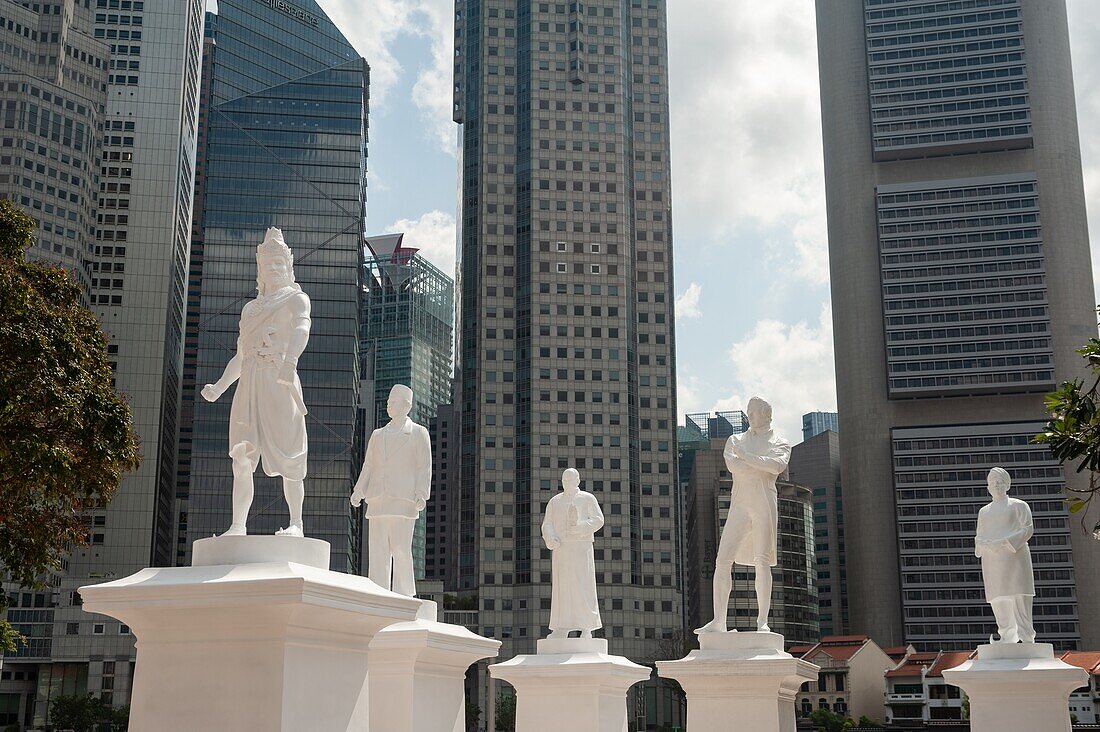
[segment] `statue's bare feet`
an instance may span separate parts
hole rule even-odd
[[[231,524],[227,531],[220,535],[220,537],[235,536],[242,536],[247,535],[247,530],[245,524]]]
[[[736,630],[732,631],[727,631],[724,619],[715,618],[715,619],[700,628],[696,629],[694,632],[698,635],[711,633],[736,632]]]
[[[767,633],[770,632],[770,627],[766,623],[758,625],[757,630],[759,632]]]
[[[592,639],[592,630],[582,630],[580,634],[580,638],[585,639]]]
[[[556,630],[552,630],[547,637],[549,639],[564,638],[568,638],[568,631]]]
[[[292,522],[287,528],[279,529],[276,533],[277,536],[286,536],[302,538],[304,535],[302,524],[297,522]]]

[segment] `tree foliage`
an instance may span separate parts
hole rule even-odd
[[[843,732],[854,726],[855,722],[851,719],[826,708],[814,709],[809,718],[814,727],[817,732]]]
[[[481,709],[477,703],[468,700],[465,704],[465,729],[469,732],[477,730],[481,715]]]
[[[1089,472],[1089,485],[1087,489],[1064,489],[1070,494],[1067,500],[1071,513],[1081,513],[1083,526],[1088,507],[1100,489],[1100,407],[1098,403],[1100,388],[1100,339],[1092,338],[1079,352],[1085,359],[1091,374],[1088,380],[1079,379],[1063,383],[1057,390],[1045,396],[1045,405],[1050,417],[1043,431],[1034,438],[1036,442],[1047,445],[1055,459],[1064,464],[1072,465],[1078,473]],[[1100,521],[1091,528],[1100,539]]]
[[[516,695],[502,692],[500,692],[496,700],[495,717],[495,729],[499,732],[512,732],[515,730],[517,705],[517,700]]]
[[[0,563],[4,579],[35,587],[44,573],[57,568],[73,546],[87,543],[86,510],[108,503],[124,473],[137,467],[140,459],[128,405],[114,392],[105,336],[95,315],[81,304],[80,290],[62,269],[25,260],[25,250],[34,243],[35,222],[8,200],[0,200],[0,451]],[[6,623],[0,620],[0,646],[10,651],[18,637]],[[6,600],[0,592],[0,613]]]

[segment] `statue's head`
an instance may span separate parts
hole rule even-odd
[[[257,287],[259,294],[263,295],[270,291],[276,291],[295,282],[293,267],[293,256],[283,237],[281,230],[275,227],[267,228],[264,239],[257,249]]]
[[[392,420],[404,420],[408,415],[411,410],[413,399],[413,393],[410,387],[400,384],[395,384],[391,389],[388,399],[387,406],[387,413]]]
[[[1010,489],[1011,485],[1011,478],[1008,472],[1004,469],[1000,467],[994,467],[989,472],[987,478],[987,489],[991,496],[995,498],[1004,498]]]
[[[756,430],[765,430],[770,427],[772,420],[772,407],[767,401],[760,397],[754,396],[749,401],[746,409],[746,413],[750,427]]]
[[[573,493],[579,490],[580,482],[580,474],[575,468],[568,468],[563,472],[561,480],[564,490],[568,493]]]

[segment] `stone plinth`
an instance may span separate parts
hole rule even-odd
[[[802,684],[817,679],[819,667],[784,652],[784,639],[780,634],[755,632],[700,633],[700,649],[691,652],[682,660],[657,662],[658,675],[679,681],[687,696],[687,722],[690,729],[704,732],[730,729],[735,719],[737,728],[759,732],[794,732],[796,724],[795,697]]]
[[[651,669],[633,663],[624,657],[608,655],[606,639],[545,639],[537,642],[538,654],[518,656],[506,662],[489,666],[491,675],[512,685],[517,693],[516,729],[527,732],[627,732],[626,693],[631,686],[650,677]]]
[[[416,620],[421,601],[383,590],[368,579],[286,561],[239,564],[146,569],[124,579],[81,588],[84,610],[109,615],[130,626],[136,637],[137,657],[130,716],[131,729],[169,732],[211,729],[265,732],[278,731],[368,729],[368,647],[377,632],[393,624]],[[251,553],[250,541],[257,538],[288,552],[311,550],[293,537],[228,537]]]
[[[1042,643],[1005,644],[984,644],[978,647],[976,657],[943,672],[945,680],[963,690],[970,699],[970,723],[972,732],[1002,732],[1006,730],[1042,730],[1046,732],[1069,732],[1071,728],[1068,700],[1072,690],[1087,685],[1089,676],[1085,670],[1068,664],[1055,657],[1052,644]]]
[[[222,536],[196,540],[192,546],[192,567],[230,565],[272,562],[291,562],[325,570],[330,568],[330,546],[328,542],[318,539],[269,535],[254,535],[250,536]]]
[[[425,601],[415,620],[393,624],[378,632],[370,643],[370,697],[377,701],[370,709],[370,729],[388,732],[465,732],[465,674],[470,665],[481,659],[496,657],[501,642],[479,636],[460,626],[437,622],[437,611],[435,602]]]

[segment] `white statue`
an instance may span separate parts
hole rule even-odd
[[[986,600],[991,604],[996,620],[1001,643],[1034,643],[1035,635],[1032,620],[1032,607],[1035,589],[1030,551],[1027,543],[1033,533],[1033,523],[1031,510],[1025,501],[1007,497],[1012,481],[1007,471],[995,466],[987,476],[987,490],[994,499],[979,510],[975,540],[975,555],[981,559]]]
[[[594,535],[604,525],[604,517],[597,500],[593,495],[580,489],[580,474],[576,469],[570,468],[562,473],[563,492],[553,496],[547,504],[542,525],[542,536],[547,547],[552,550],[552,583],[550,627],[550,638],[567,637],[572,630],[579,630],[582,638],[590,638],[592,631],[602,627],[597,598],[593,547]]]
[[[777,564],[778,503],[776,480],[787,468],[791,452],[789,444],[771,430],[772,406],[762,398],[752,396],[746,410],[750,429],[742,435],[729,437],[723,452],[726,465],[732,477],[731,505],[724,525],[718,550],[713,586],[713,620],[695,633],[725,632],[728,602],[732,587],[733,563],[755,567],[755,592],[758,606],[757,629],[761,632],[769,632],[768,619],[771,602],[772,583],[771,568]]]
[[[307,460],[306,410],[296,366],[309,338],[311,323],[309,298],[295,281],[292,254],[278,228],[267,229],[263,242],[257,249],[257,281],[258,297],[245,305],[241,313],[237,351],[217,383],[204,385],[201,394],[208,402],[216,401],[234,382],[238,383],[232,402],[229,432],[229,443],[234,475],[231,525],[224,535],[245,535],[247,518],[254,494],[253,475],[259,463],[267,476],[281,476],[290,516],[288,528],[277,531],[278,535],[303,537],[302,510]]]
[[[413,392],[408,386],[397,384],[392,387],[387,404],[387,411],[391,421],[383,427],[375,430],[369,439],[362,470],[351,497],[353,507],[366,500],[366,516],[369,520],[368,559],[368,577],[380,586],[406,596],[416,596],[412,552],[412,542],[415,523],[429,498],[432,468],[431,444],[427,428],[414,423],[408,416],[413,402]]]

